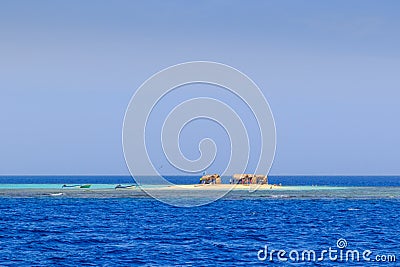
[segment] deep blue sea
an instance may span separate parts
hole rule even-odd
[[[281,193],[272,198],[260,194],[243,198],[227,197],[205,206],[190,208],[178,208],[161,203],[149,197],[130,198],[126,197],[38,197],[10,196],[7,190],[2,191],[0,197],[0,266],[210,266],[400,266],[400,194],[398,177],[305,177],[270,177],[270,183],[281,182],[286,185],[310,185],[353,186],[359,189],[350,192],[362,192],[364,186],[366,191],[370,190],[374,197],[358,198],[356,194],[348,193],[345,198],[335,196],[333,191],[328,199],[312,192],[301,192]],[[301,260],[301,252],[313,250],[318,255],[329,248],[337,250],[337,256],[352,249],[361,252],[372,251],[365,261],[361,256],[360,260],[331,259],[327,257],[322,261]],[[130,177],[82,177],[39,177],[42,183],[133,183]],[[38,183],[38,177],[1,177],[0,183]],[[272,260],[257,257],[265,255],[265,245],[269,254],[273,250],[286,250],[286,262],[279,261],[276,253],[272,253]],[[295,259],[296,252],[300,253],[300,260],[296,262],[287,257],[290,251]],[[340,238],[346,240],[347,246],[339,249],[337,242]],[[375,261],[379,259],[393,260],[385,263]]]

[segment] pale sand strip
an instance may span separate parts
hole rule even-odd
[[[259,190],[309,190],[332,189],[343,189],[344,187],[320,186],[285,186],[271,185],[267,184],[261,185],[254,184],[250,185],[236,184],[235,185],[229,184],[195,184],[193,185],[178,185],[164,186],[148,188],[144,187],[146,191],[150,190],[162,190],[173,191],[177,190],[198,191],[203,191],[216,190],[227,191],[231,190],[236,191],[244,190],[248,191]]]

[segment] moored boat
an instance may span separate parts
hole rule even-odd
[[[87,189],[91,187],[91,184],[86,184],[82,185],[78,184],[72,185],[67,185],[65,184],[61,187],[64,188],[78,188]]]
[[[115,186],[115,189],[133,189],[137,188],[137,185],[125,185],[117,184],[119,185]]]

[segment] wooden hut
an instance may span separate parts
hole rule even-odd
[[[200,183],[203,184],[221,184],[221,179],[220,175],[216,174],[211,174],[213,175],[205,175],[200,178]]]
[[[234,174],[232,177],[232,183],[235,184],[268,184],[268,178],[266,175],[248,174]]]

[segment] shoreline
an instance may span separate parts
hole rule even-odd
[[[0,184],[0,199],[9,198],[26,198],[49,199],[81,198],[94,199],[104,199],[108,198],[113,199],[135,198],[150,199],[154,196],[162,198],[176,198],[183,201],[190,199],[203,198],[214,198],[215,194],[219,194],[223,200],[232,200],[255,199],[259,200],[288,199],[316,199],[320,200],[329,199],[383,199],[400,200],[400,187],[359,187],[351,186],[347,187],[331,186],[277,186],[263,185],[258,188],[245,185],[235,185],[233,189],[229,190],[233,186],[228,184],[216,185],[193,185],[153,186],[145,188],[144,192],[140,187],[125,189],[114,189],[114,185],[98,184],[89,189],[75,188],[61,189],[60,187],[46,188],[41,187],[29,188],[4,188],[4,184]]]
[[[192,184],[190,185],[173,185],[164,187],[156,188],[152,188],[149,190],[187,190],[202,191],[214,190],[219,191],[217,190],[225,191],[229,190],[230,191],[248,191],[279,190],[293,190],[297,191],[304,190],[329,189],[344,189],[348,187],[336,186],[284,186],[265,184],[264,185],[252,184],[247,185],[241,184]]]
[[[177,190],[200,191],[210,191],[208,190],[217,191],[238,191],[242,190],[246,191],[271,190],[305,190],[328,189],[340,189],[353,188],[353,186],[336,186],[320,185],[322,186],[314,185],[292,185],[288,186],[265,184],[262,185],[258,184],[182,184],[160,185],[153,184],[136,186],[134,185],[130,188],[120,188],[116,189],[116,184],[90,184],[90,188],[81,188],[73,187],[64,189],[62,184],[0,184],[0,190],[51,190],[70,191],[77,190],[75,191],[90,190],[104,190],[127,191],[135,191],[143,189],[148,190],[162,190],[173,191]]]

